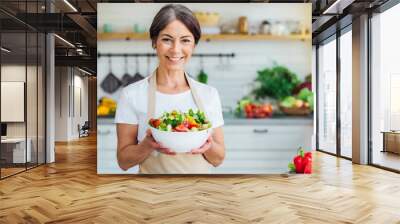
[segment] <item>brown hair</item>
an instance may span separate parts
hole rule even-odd
[[[201,31],[200,26],[198,21],[191,10],[184,6],[179,4],[168,4],[161,8],[154,18],[151,25],[150,30],[150,37],[152,41],[152,45],[154,46],[156,42],[158,36],[161,30],[162,30],[170,23],[175,20],[177,20],[183,23],[193,35],[195,40],[195,44],[197,44],[201,36]]]

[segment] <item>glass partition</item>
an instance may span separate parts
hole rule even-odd
[[[22,171],[26,169],[26,162],[31,162],[31,151],[26,151],[26,121],[25,112],[26,82],[27,68],[26,63],[27,59],[26,36],[26,32],[16,32],[4,33],[1,34],[1,44],[3,49],[7,49],[7,51],[2,50],[1,65],[1,107],[0,105],[1,115],[2,132],[1,147],[2,168],[1,172],[3,178]]]
[[[0,12],[0,42],[1,50],[0,65],[1,97],[0,101],[1,121],[1,132],[2,134],[0,148],[0,179],[12,175],[27,170],[45,162],[45,69],[44,68],[46,56],[45,47],[46,42],[44,34],[34,28],[27,25],[4,13]],[[32,13],[42,13],[43,9],[44,1],[36,1],[28,2],[28,6],[25,1],[21,1],[17,3],[16,16],[23,16],[25,12]],[[0,6],[14,6],[5,3],[1,1]]]

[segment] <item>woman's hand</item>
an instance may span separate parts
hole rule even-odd
[[[162,153],[170,155],[176,155],[176,152],[168,148],[163,147],[160,143],[156,142],[152,135],[151,130],[149,129],[147,129],[146,134],[146,136],[142,142],[142,144],[146,147],[154,149]]]
[[[213,141],[212,136],[210,135],[207,140],[201,147],[196,149],[193,149],[188,153],[193,154],[202,154],[209,150],[210,149],[211,149]]]

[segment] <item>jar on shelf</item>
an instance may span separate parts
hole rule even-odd
[[[269,22],[266,20],[262,21],[262,22],[260,26],[260,33],[263,34],[270,34],[271,32],[271,26],[270,22]]]
[[[238,25],[238,29],[239,33],[244,34],[248,34],[248,23],[247,18],[246,16],[243,16],[239,17]]]
[[[113,32],[113,29],[111,24],[103,24],[103,32],[105,33],[109,33]]]

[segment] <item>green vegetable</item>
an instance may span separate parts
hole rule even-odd
[[[314,101],[313,92],[311,91],[307,88],[302,88],[304,89],[301,89],[297,96],[297,98],[302,100],[308,103],[310,108],[312,109],[314,104]]]
[[[183,113],[175,110],[169,113],[165,111],[160,118],[156,119],[150,119],[148,124],[153,127],[163,131],[199,131],[210,128],[212,127],[211,123],[206,117],[204,112],[199,110],[195,111],[191,109],[187,113]]]
[[[295,166],[293,163],[289,163],[288,166],[288,167],[290,171],[291,172],[295,172],[296,171]]]
[[[289,108],[293,107],[296,101],[296,98],[292,96],[287,96],[289,97],[285,97],[281,102],[281,106],[288,108]]]
[[[248,99],[244,99],[239,101],[239,106],[242,111],[246,105],[253,102],[251,101],[253,100]]]
[[[300,82],[296,74],[292,72],[287,68],[283,66],[276,65],[271,68],[267,68],[258,72],[258,75],[255,81],[260,84],[259,88],[254,89],[253,93],[257,99],[264,98],[267,96],[280,100],[287,96],[291,95],[292,91]]]
[[[246,96],[242,98],[242,99],[237,102],[237,106],[235,110],[235,115],[240,116],[241,116],[244,111],[245,106],[250,103],[251,103],[255,102],[248,97]]]
[[[207,84],[208,80],[208,76],[202,69],[199,74],[197,76],[197,80],[202,83]]]
[[[190,116],[194,116],[194,113],[192,109],[189,109],[189,112],[188,112]]]
[[[314,106],[314,99],[313,95],[309,95],[311,96],[308,96],[306,102],[310,103],[309,104],[310,109],[313,110]]]
[[[312,91],[311,91],[307,88],[303,88],[303,90],[302,88],[298,94],[297,93],[297,98],[307,102],[307,99],[308,97],[313,95]]]

